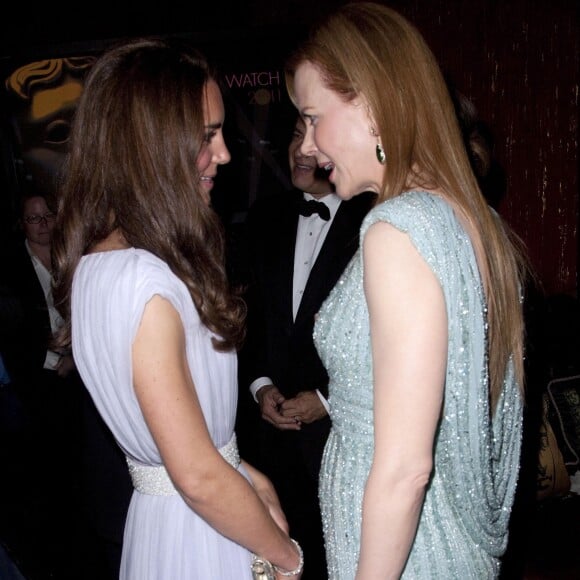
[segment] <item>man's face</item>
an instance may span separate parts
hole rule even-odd
[[[332,191],[332,187],[326,178],[322,170],[318,168],[316,159],[312,156],[306,156],[301,153],[300,149],[304,139],[305,131],[305,125],[303,119],[298,116],[289,147],[289,164],[292,183],[299,190],[316,195],[326,194]]]

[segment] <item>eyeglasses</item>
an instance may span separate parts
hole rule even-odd
[[[54,221],[56,218],[56,214],[49,212],[43,215],[31,215],[24,217],[24,221],[29,224],[39,224],[41,221],[50,222]]]

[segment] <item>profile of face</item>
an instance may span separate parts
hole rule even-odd
[[[52,232],[55,224],[56,215],[48,208],[46,201],[42,196],[34,196],[25,200],[23,206],[22,221],[22,225],[25,236],[29,243],[46,246],[50,246]]]
[[[211,202],[211,192],[213,188],[218,166],[226,164],[230,161],[231,157],[223,136],[223,125],[225,118],[225,111],[222,96],[218,84],[211,79],[207,84],[204,91],[204,123],[205,133],[204,142],[197,159],[196,164],[200,175],[201,189],[201,194],[205,203],[209,206]]]
[[[294,93],[295,103],[306,124],[306,131],[300,152],[305,156],[315,158],[318,166],[330,171],[328,179],[335,186],[337,194],[344,200],[366,191],[381,192],[384,178],[384,166],[379,163],[376,157],[377,136],[373,136],[373,122],[368,115],[368,108],[360,96],[348,103],[337,93],[326,87],[319,68],[306,60],[297,67],[294,77]]]
[[[319,196],[325,195],[332,191],[333,187],[328,180],[325,170],[320,168],[315,157],[304,155],[301,150],[306,130],[305,124],[302,118],[298,116],[289,146],[288,153],[291,179],[294,187],[302,191],[307,192],[315,196]]]

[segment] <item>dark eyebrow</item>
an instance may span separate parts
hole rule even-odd
[[[206,129],[219,129],[221,128],[223,124],[220,122],[215,123],[206,125],[205,126]]]

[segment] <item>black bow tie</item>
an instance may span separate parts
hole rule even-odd
[[[299,203],[299,213],[304,216],[310,216],[314,213],[317,213],[320,217],[322,219],[326,221],[330,220],[330,213],[329,209],[323,202],[312,200],[308,200],[302,199]]]

